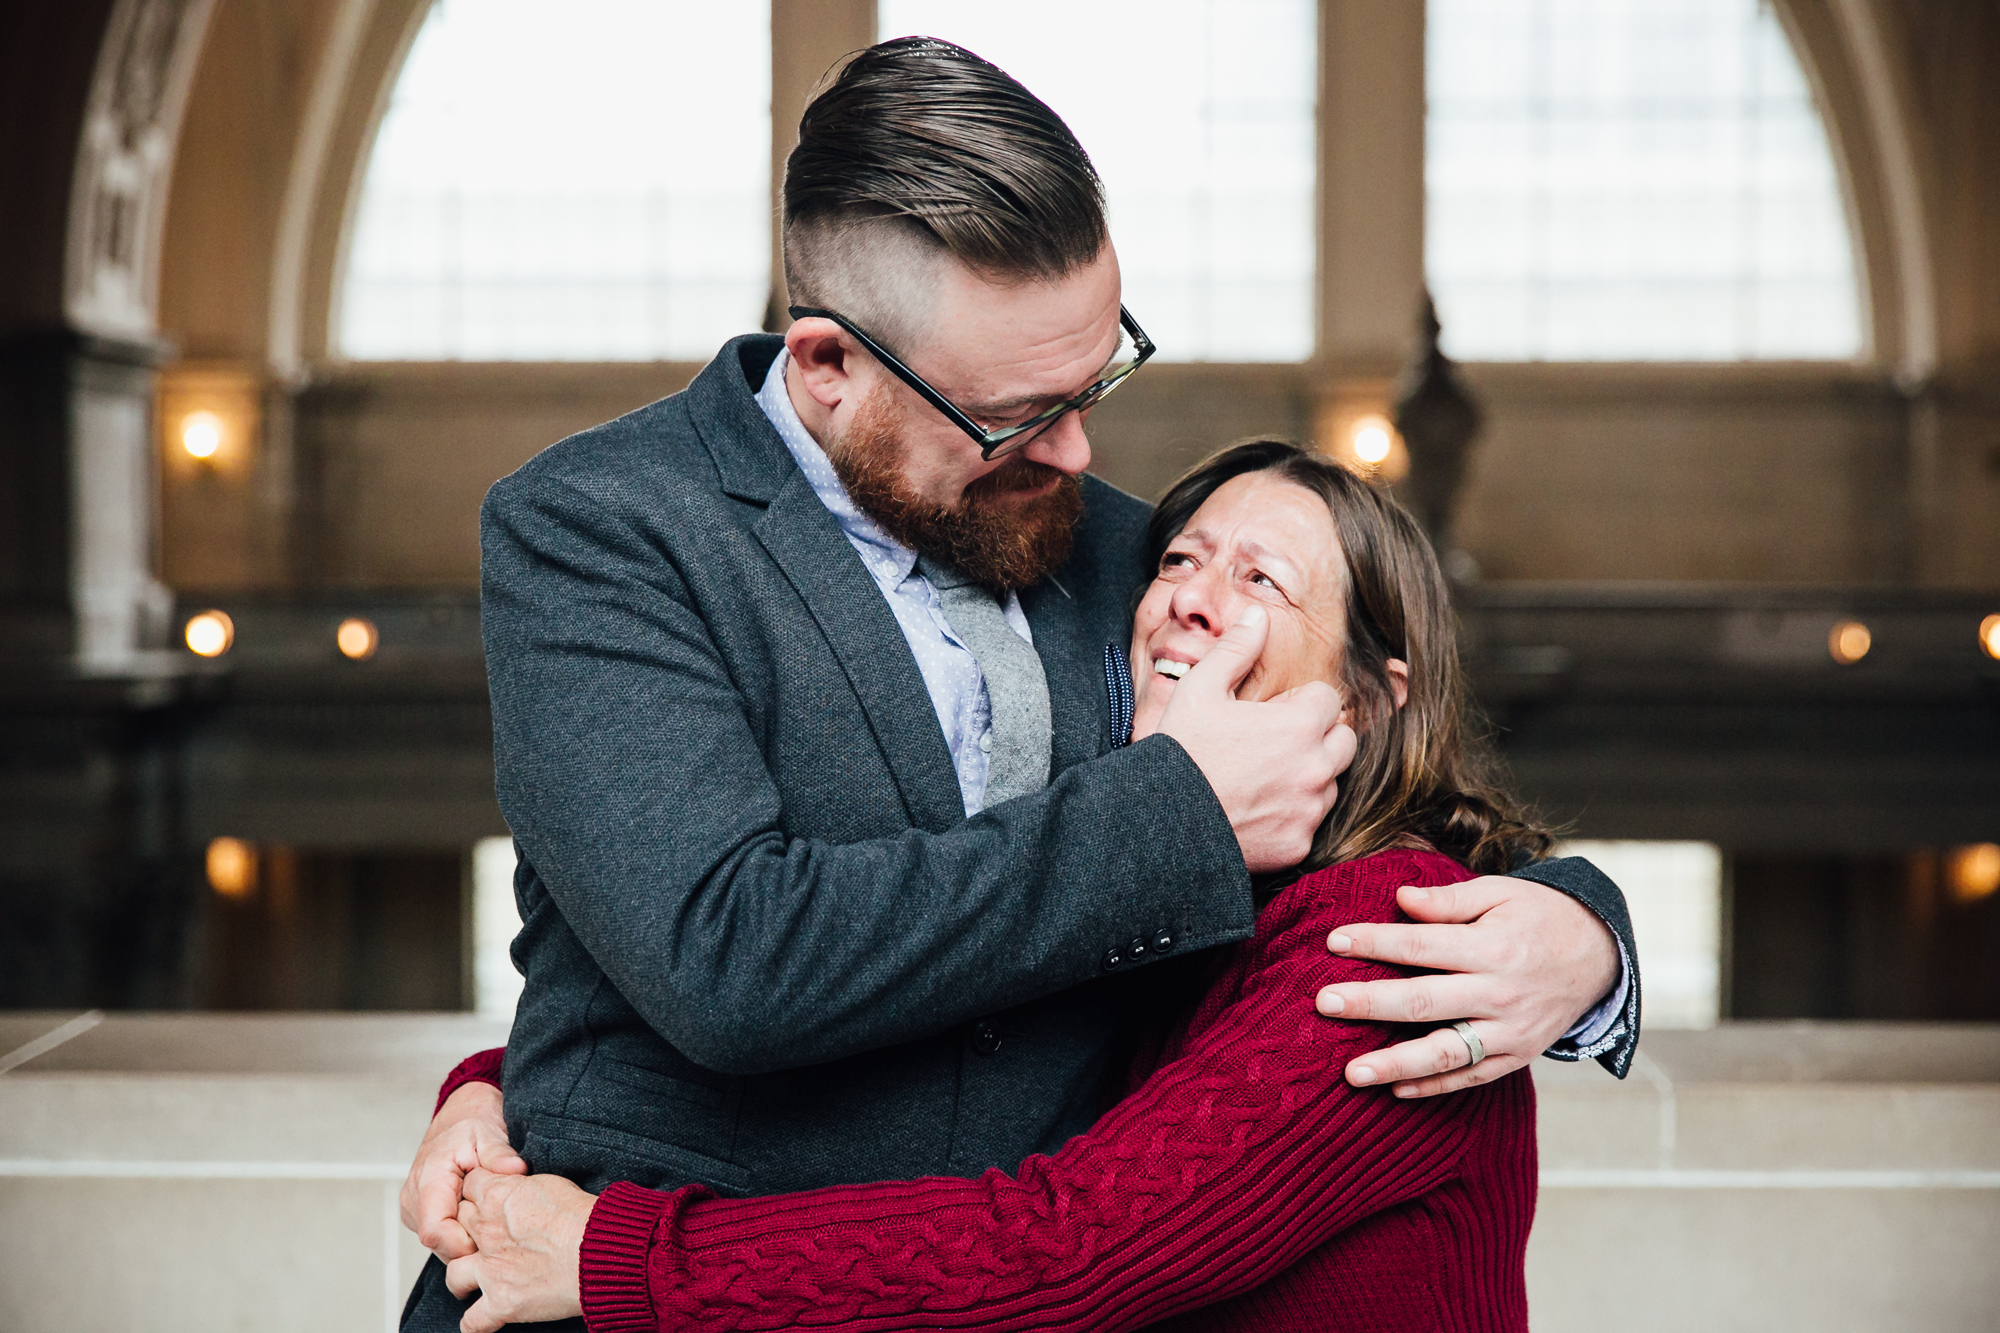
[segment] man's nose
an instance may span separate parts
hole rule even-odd
[[[1062,415],[1023,448],[1022,453],[1033,461],[1047,465],[1071,476],[1080,475],[1089,467],[1092,455],[1080,413],[1072,410]]]

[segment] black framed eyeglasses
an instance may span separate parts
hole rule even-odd
[[[1120,310],[1120,343],[1099,379],[1080,394],[1056,404],[1015,425],[993,429],[981,426],[859,327],[837,312],[816,307],[793,306],[788,309],[794,319],[811,317],[831,320],[857,339],[880,362],[980,445],[983,459],[990,462],[1024,447],[1069,412],[1089,409],[1108,395],[1154,354],[1156,347],[1121,303]]]

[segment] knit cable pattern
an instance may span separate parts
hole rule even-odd
[[[585,1311],[591,1329],[1129,1329],[1255,1292],[1234,1321],[1227,1305],[1200,1316],[1202,1327],[1370,1327],[1526,1329],[1523,1259],[1534,1196],[1533,1097],[1524,1073],[1468,1093],[1410,1101],[1344,1083],[1345,1064],[1396,1035],[1381,1025],[1326,1021],[1311,1010],[1320,984],[1394,975],[1387,967],[1328,954],[1326,933],[1344,922],[1394,919],[1397,886],[1461,881],[1464,868],[1431,853],[1388,852],[1311,875],[1278,895],[1146,1081],[1094,1127],[1051,1157],[1032,1157],[1015,1173],[850,1186],[759,1199],[719,1200],[696,1187],[667,1194],[616,1184],[599,1200],[581,1265]],[[1327,1308],[1343,1291],[1362,1293],[1380,1309]],[[1398,1274],[1397,1290],[1380,1292],[1369,1275]]]

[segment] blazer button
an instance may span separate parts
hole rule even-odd
[[[1102,960],[1102,966],[1105,971],[1113,970],[1121,966],[1126,960],[1124,953],[1119,948],[1114,947],[1105,954]]]
[[[1176,943],[1176,939],[1170,930],[1162,928],[1153,936],[1152,945],[1154,952],[1162,954],[1169,952],[1173,949]]]
[[[1002,1035],[991,1022],[982,1021],[975,1026],[972,1036],[972,1043],[975,1050],[982,1055],[993,1055],[1004,1045]]]
[[[1142,959],[1148,951],[1148,942],[1142,937],[1136,937],[1127,943],[1125,951],[1134,960]]]

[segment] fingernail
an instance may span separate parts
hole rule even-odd
[[[1407,894],[1412,898],[1418,900],[1425,900],[1430,896],[1427,888],[1415,886],[1405,886],[1403,892]]]
[[[1411,1088],[1404,1087],[1400,1087],[1393,1090],[1396,1097],[1407,1099],[1416,1096],[1416,1090]]]
[[[1328,988],[1319,992],[1316,1001],[1318,1012],[1326,1016],[1339,1016],[1344,1012],[1345,1004],[1342,996]]]
[[[1350,1083],[1354,1085],[1365,1085],[1374,1083],[1377,1077],[1376,1073],[1371,1067],[1361,1066],[1350,1071],[1349,1078]]]
[[[1245,608],[1237,623],[1238,627],[1253,627],[1263,622],[1265,615],[1263,608],[1252,605]]]
[[[1338,953],[1345,953],[1352,949],[1353,943],[1350,937],[1337,932],[1329,935],[1328,946],[1331,951]]]

